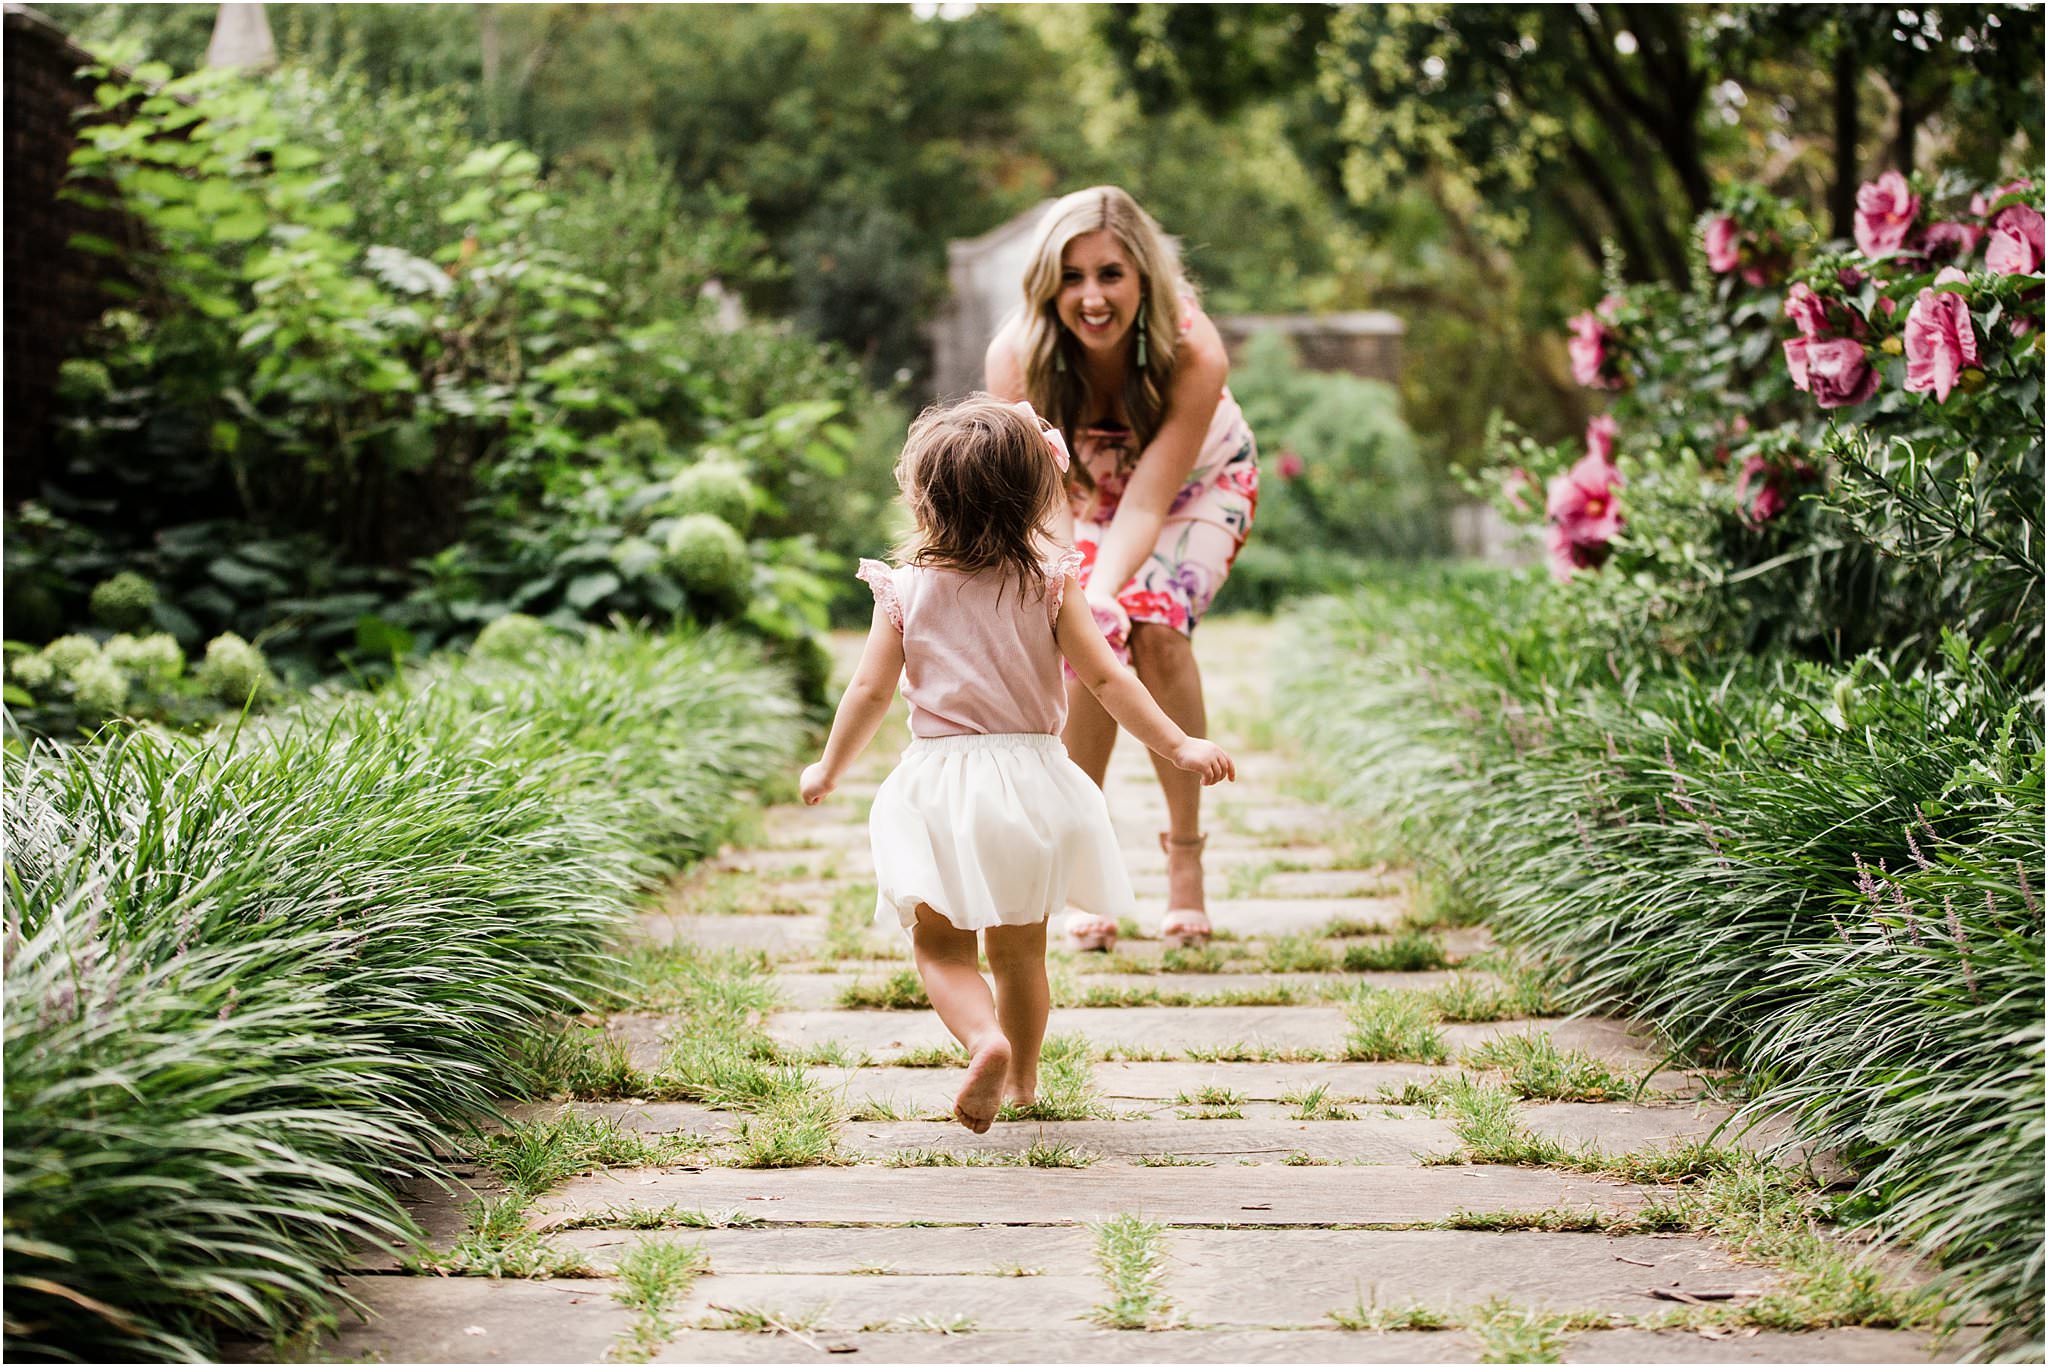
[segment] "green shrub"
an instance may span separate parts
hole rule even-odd
[[[689,592],[715,598],[734,598],[744,594],[752,566],[743,540],[729,523],[712,513],[691,513],[677,520],[667,536],[667,548],[670,566]]]
[[[132,631],[149,622],[159,599],[154,586],[142,576],[131,571],[125,571],[97,584],[91,592],[89,604],[93,617],[103,625],[118,631]]]
[[[204,658],[193,676],[196,684],[209,696],[227,706],[240,707],[275,689],[276,681],[261,650],[232,633],[226,633],[208,642]]]
[[[757,496],[744,471],[736,465],[724,460],[708,460],[684,469],[671,479],[672,497],[669,503],[678,514],[708,514],[716,517],[743,534],[751,524]]]
[[[554,634],[547,624],[522,613],[508,613],[489,622],[478,635],[471,647],[471,656],[481,659],[515,662],[523,659]]]

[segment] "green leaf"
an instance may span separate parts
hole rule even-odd
[[[585,611],[621,586],[621,579],[607,570],[579,576],[571,581],[564,595],[566,603],[580,611]]]
[[[212,228],[213,235],[217,240],[225,242],[240,242],[253,240],[264,233],[269,225],[268,219],[261,211],[245,210],[223,216],[215,221]]]

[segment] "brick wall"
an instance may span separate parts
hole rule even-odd
[[[134,230],[122,216],[57,200],[74,143],[75,111],[93,108],[92,85],[74,73],[93,58],[36,11],[10,2],[4,12],[4,251],[4,495],[9,507],[35,495],[49,466],[57,369],[106,305],[100,287],[108,262],[65,245],[75,232],[88,232],[120,242]]]

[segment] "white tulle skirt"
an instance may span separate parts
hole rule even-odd
[[[965,931],[1042,922],[1069,906],[1112,919],[1135,913],[1133,894],[1102,792],[1068,756],[1059,737],[1045,734],[993,734],[914,739],[875,796],[870,813],[870,835],[878,892],[877,917],[909,929],[922,902]]]

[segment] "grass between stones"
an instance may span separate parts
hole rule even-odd
[[[1040,1139],[1022,1151],[1014,1152],[979,1150],[950,1151],[925,1148],[900,1150],[884,1157],[883,1165],[889,1167],[995,1167],[1086,1168],[1100,1160],[1101,1155],[1067,1143]]]
[[[1347,972],[1427,971],[1448,967],[1451,961],[1440,939],[1429,932],[1409,930],[1390,937],[1378,937],[1344,945],[1340,967]],[[1325,930],[1333,938],[1340,938],[1331,930]]]
[[[470,1146],[470,1156],[517,1197],[529,1199],[540,1195],[567,1178],[615,1166],[653,1166],[700,1156],[711,1147],[709,1140],[685,1134],[650,1136],[623,1130],[614,1119],[570,1111],[550,1118],[509,1124],[503,1131],[485,1136]]]
[[[1277,1098],[1281,1103],[1295,1107],[1293,1118],[1308,1121],[1328,1120],[1333,1121],[1356,1119],[1356,1114],[1343,1106],[1331,1094],[1328,1084],[1319,1084],[1312,1088],[1284,1093]]]
[[[1093,1226],[1097,1260],[1108,1286],[1109,1299],[1096,1308],[1091,1318],[1105,1327],[1122,1330],[1146,1330],[1169,1327],[1173,1309],[1163,1290],[1164,1258],[1162,1239],[1166,1226],[1125,1213]]]
[[[1826,1229],[1823,1208],[1811,1178],[1764,1156],[1693,1142],[1613,1155],[1590,1145],[1574,1148],[1530,1132],[1515,1119],[1515,1098],[1503,1089],[1461,1078],[1452,1080],[1447,1091],[1453,1128],[1465,1146],[1457,1156],[1424,1158],[1424,1162],[1494,1163],[1559,1168],[1669,1189],[1658,1202],[1622,1218],[1631,1226],[1681,1229],[1718,1239],[1739,1256],[1770,1265],[1778,1272],[1778,1286],[1735,1307],[1688,1307],[1680,1321],[1799,1331],[1851,1325],[1880,1328],[1932,1325],[1941,1307],[1933,1293],[1892,1287],[1876,1264],[1853,1257]],[[1500,1229],[1598,1228],[1608,1233],[1623,1232],[1617,1221],[1591,1211],[1592,1225],[1566,1211],[1456,1217],[1444,1227]]]
[[[1244,1114],[1242,1108],[1246,1098],[1242,1093],[1212,1085],[1202,1087],[1191,1093],[1184,1090],[1178,1093],[1173,1104],[1185,1108],[1177,1112],[1179,1118],[1186,1120],[1242,1119]]]
[[[1482,1363],[1556,1363],[1561,1361],[1568,1329],[1573,1325],[1570,1317],[1494,1298],[1482,1306],[1472,1317],[1468,1326],[1480,1342]]]
[[[593,1275],[595,1269],[579,1254],[557,1248],[527,1224],[530,1196],[512,1195],[501,1198],[478,1200],[468,1208],[468,1227],[451,1248],[442,1252],[428,1252],[401,1259],[401,1265],[408,1273],[517,1279]]]
[[[1639,1095],[1643,1085],[1619,1074],[1582,1051],[1560,1049],[1548,1032],[1500,1036],[1465,1052],[1461,1061],[1467,1066],[1504,1072],[1506,1084],[1516,1095],[1528,1099],[1580,1102],[1598,1102]]]
[[[711,1305],[713,1315],[699,1322],[697,1328],[711,1331],[768,1334],[786,1334],[800,1338],[818,1329],[822,1323],[824,1312],[823,1307],[812,1307],[800,1312],[779,1311],[753,1307],[736,1307]]]
[[[998,1119],[1053,1121],[1113,1118],[1114,1112],[1100,1096],[1090,1067],[1092,1050],[1086,1037],[1075,1032],[1047,1038],[1041,1054],[1038,1097],[1031,1106],[1019,1107],[1006,1102],[999,1112]]]
[[[699,1275],[709,1270],[709,1260],[700,1244],[644,1243],[633,1248],[616,1266],[618,1285],[612,1295],[618,1303],[638,1312],[636,1319],[613,1346],[610,1356],[617,1361],[646,1362],[682,1327],[669,1317]]]
[[[1438,1026],[1438,1017],[1424,998],[1414,993],[1361,991],[1353,996],[1346,1009],[1349,1028],[1342,1055],[1349,1061],[1401,1061],[1435,1064],[1447,1061],[1449,1052]]]
[[[551,1232],[583,1229],[616,1230],[738,1229],[757,1228],[767,1223],[760,1218],[736,1208],[725,1212],[708,1212],[671,1203],[660,1207],[608,1207],[562,1218],[546,1226]]]
[[[1340,1329],[1358,1332],[1432,1332],[1457,1328],[1459,1321],[1455,1313],[1427,1307],[1419,1303],[1398,1307],[1381,1306],[1375,1297],[1369,1302],[1362,1292],[1352,1308],[1331,1311],[1328,1316]]]

